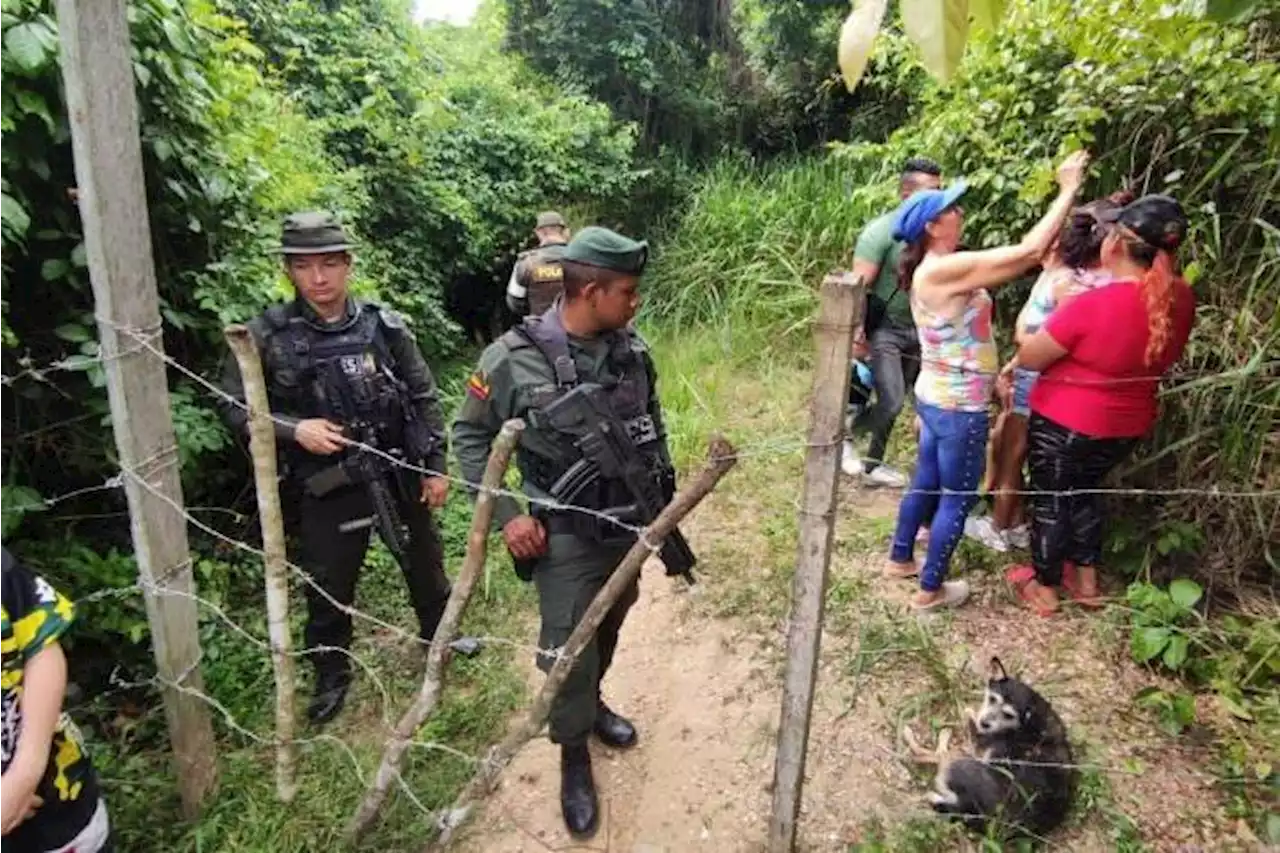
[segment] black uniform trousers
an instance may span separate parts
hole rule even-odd
[[[340,525],[373,516],[373,507],[365,489],[359,485],[343,487],[318,498],[304,492],[301,501],[299,525],[301,565],[325,592],[340,604],[351,608],[373,525],[343,533]],[[416,498],[399,500],[399,510],[410,531],[411,540],[406,561],[401,565],[423,640],[431,640],[443,614],[452,587],[444,571],[442,542],[429,507],[417,501],[415,491],[406,488],[403,493]],[[307,583],[308,620],[305,635],[307,649],[327,648],[348,649],[352,638],[352,617]],[[310,655],[318,670],[350,671],[350,658],[341,652],[319,650]]]
[[[1092,490],[1099,489],[1108,473],[1135,448],[1138,439],[1124,438],[1095,438],[1076,432],[1034,412],[1029,421],[1029,456],[1032,520],[1031,551],[1038,582],[1055,587],[1062,584],[1064,561],[1070,560],[1079,566],[1098,567],[1102,557],[1104,530],[1104,514],[1101,496]]]

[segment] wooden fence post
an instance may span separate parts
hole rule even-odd
[[[249,414],[250,449],[253,461],[258,510],[264,553],[265,592],[269,637],[276,684],[276,777],[278,798],[283,802],[291,802],[296,794],[295,697],[295,674],[288,612],[289,584],[284,526],[278,486],[277,453],[275,434],[259,350],[247,327],[237,324],[226,327],[224,334],[239,367]]]
[[[194,818],[217,777],[215,744],[199,668],[198,616],[164,361],[147,347],[162,353],[162,330],[146,202],[133,67],[124,0],[56,0],[58,28],[80,210],[115,439],[127,497],[140,585],[144,592],[158,677],[162,685],[166,715],[184,812]]]
[[[419,694],[398,723],[386,747],[377,773],[364,799],[347,828],[348,839],[354,843],[366,831],[383,805],[392,782],[399,774],[404,756],[413,736],[437,705],[443,688],[443,674],[448,645],[454,636],[476,584],[484,569],[489,535],[497,498],[493,490],[501,488],[513,452],[525,427],[524,421],[517,419],[505,423],[494,442],[478,494],[462,567],[428,652],[427,666]]]
[[[559,653],[525,719],[498,744],[491,748],[476,774],[456,799],[453,807],[441,818],[442,834],[438,839],[428,842],[425,851],[448,845],[455,830],[464,822],[476,800],[485,795],[521,747],[540,732],[549,715],[552,703],[582,651],[594,636],[610,609],[638,576],[643,565],[654,553],[643,538],[633,545],[587,609]],[[736,451],[726,439],[717,436],[711,440],[707,463],[676,495],[647,528],[647,540],[659,544],[736,464]]]
[[[817,352],[799,529],[797,565],[793,583],[786,670],[773,785],[773,801],[768,840],[768,853],[792,853],[795,845],[822,629],[823,610],[834,531],[840,456],[851,365],[850,353],[853,333],[861,323],[865,303],[863,282],[847,273],[829,275],[823,280],[815,336]]]

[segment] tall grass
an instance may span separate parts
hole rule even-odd
[[[669,226],[667,239],[658,240],[654,269],[645,277],[650,303],[644,313],[654,321],[682,328],[704,324],[732,326],[764,332],[766,337],[791,337],[813,314],[815,285],[828,269],[850,265],[854,241],[864,222],[894,204],[889,168],[879,174],[858,173],[831,160],[815,158],[759,167],[732,160],[720,162],[705,175],[687,210]]]

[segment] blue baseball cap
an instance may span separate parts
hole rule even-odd
[[[915,192],[901,204],[895,213],[893,221],[893,239],[899,241],[914,242],[922,236],[926,226],[945,210],[953,205],[967,190],[967,183],[961,180],[943,190],[923,190]]]

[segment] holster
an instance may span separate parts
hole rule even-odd
[[[340,488],[355,484],[347,467],[341,463],[336,463],[306,478],[302,483],[307,493],[314,497],[320,498]]]

